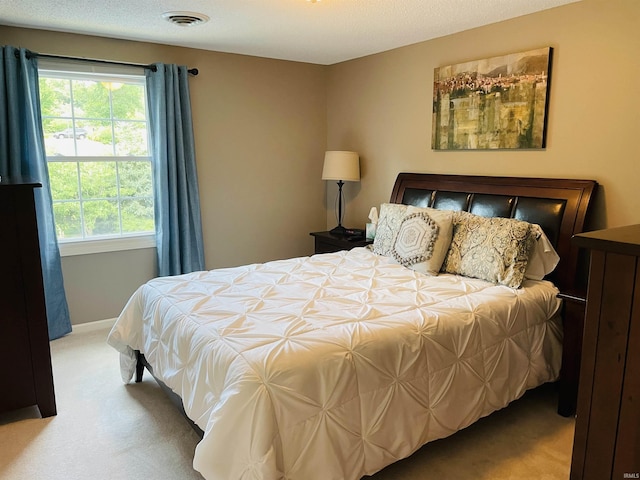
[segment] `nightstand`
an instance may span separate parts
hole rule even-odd
[[[359,238],[356,240],[350,237],[334,235],[327,231],[320,232],[312,232],[309,234],[315,238],[315,253],[328,253],[343,250],[349,250],[355,247],[362,247],[373,243],[373,240],[369,239]]]

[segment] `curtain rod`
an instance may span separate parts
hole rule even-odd
[[[50,54],[44,54],[28,51],[27,56],[31,55],[36,57],[43,58],[62,60],[77,61],[94,63],[137,67],[151,70],[155,72],[157,69],[155,65],[144,64],[140,64],[124,62],[78,57],[66,56]],[[192,68],[187,70],[190,75],[197,76],[199,72],[197,68]],[[16,56],[19,56],[19,51],[16,49]]]

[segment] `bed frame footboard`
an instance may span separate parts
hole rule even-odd
[[[204,435],[204,431],[189,418],[185,412],[183,403],[181,398],[167,386],[164,382],[154,375],[152,368],[142,353],[138,350],[135,351],[136,357],[136,363],[135,382],[138,383],[142,382],[144,370],[146,368],[164,392],[187,420],[196,433],[202,438]]]

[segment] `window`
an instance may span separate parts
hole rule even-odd
[[[146,111],[145,79],[143,75],[116,74],[56,70],[39,68],[41,109],[55,220],[59,244],[63,255],[153,246],[154,224],[153,191]]]

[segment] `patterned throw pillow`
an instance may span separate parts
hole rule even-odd
[[[373,245],[373,252],[380,255],[390,256],[393,245],[401,223],[407,211],[407,205],[399,204],[383,203],[380,208],[380,213],[377,226],[376,233]]]
[[[451,241],[452,233],[452,211],[444,211],[428,208],[419,208],[410,206],[401,224],[392,249],[392,256],[400,264],[425,274],[438,275]]]
[[[535,233],[530,223],[514,219],[494,217],[490,218],[478,216],[465,212],[457,212],[454,219],[453,238],[442,268],[444,272],[482,279],[514,288],[519,288],[523,280],[529,257],[535,241]]]

